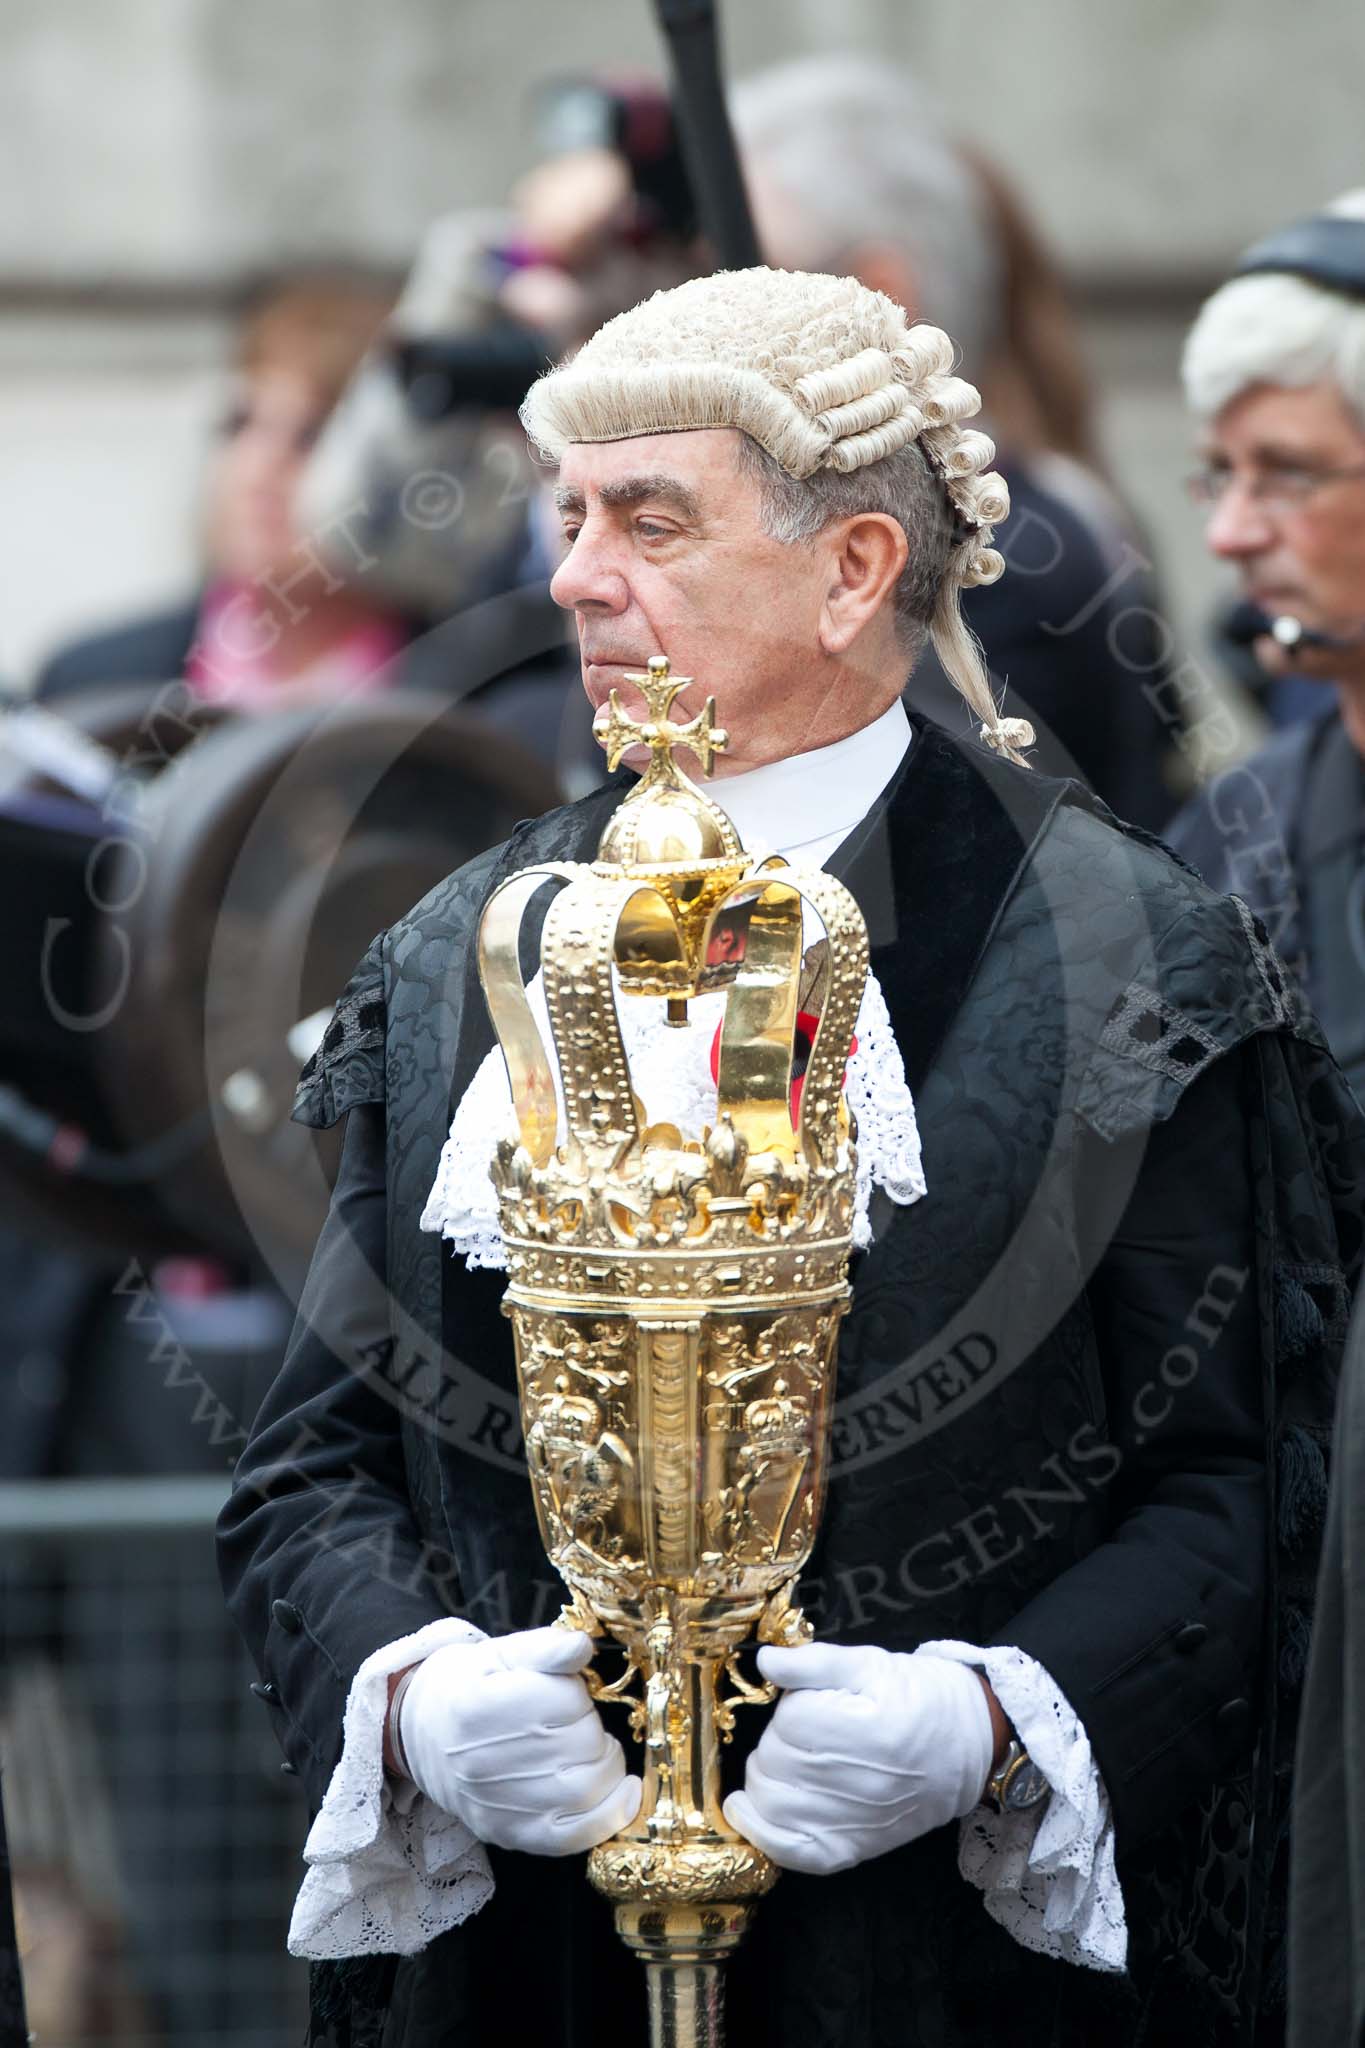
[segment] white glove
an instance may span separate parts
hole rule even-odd
[[[762,1675],[786,1688],[746,1768],[745,1789],[726,1798],[723,1811],[732,1826],[782,1867],[819,1875],[840,1871],[905,1844],[971,1811],[983,1795],[993,1759],[994,1739],[986,1693],[974,1669],[932,1655],[818,1643],[796,1648],[765,1647],[758,1655]]]
[[[463,1821],[479,1841],[532,1854],[559,1856],[582,1852],[605,1840],[636,1817],[642,1793],[641,1780],[626,1775],[621,1744],[607,1733],[579,1673],[592,1657],[593,1642],[582,1631],[551,1627],[437,1649],[416,1669],[399,1704],[398,1737],[411,1780],[436,1804]]]

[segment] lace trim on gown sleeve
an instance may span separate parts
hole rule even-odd
[[[1128,1951],[1125,1907],[1115,1864],[1114,1833],[1109,1799],[1078,1715],[1043,1667],[1014,1647],[984,1649],[944,1640],[921,1645],[922,1651],[983,1668],[1026,1750],[1052,1786],[1051,1799],[1019,1814],[997,1814],[983,1805],[961,1822],[959,1853],[960,1873],[984,1893],[987,1912],[1027,1949],[1105,1972],[1122,1972]]]
[[[385,1095],[385,1005],[381,972],[357,972],[341,998],[318,1046],[301,1071],[291,1112],[291,1120],[316,1128],[329,1128],[358,1103],[383,1102]]]
[[[926,1193],[919,1134],[913,1100],[881,986],[875,975],[868,973],[855,1033],[859,1047],[849,1064],[846,1085],[848,1103],[857,1123],[857,1159],[855,1212],[852,1237],[855,1247],[866,1248],[872,1241],[869,1215],[872,1186],[879,1185],[895,1204],[907,1207]]]
[[[308,1869],[295,1903],[287,1942],[292,1955],[325,1961],[374,1954],[413,1954],[480,1909],[493,1893],[493,1881],[485,1851],[462,1822],[435,1805],[410,1784],[395,1785],[383,1775],[383,1738],[390,1676],[446,1644],[482,1639],[483,1631],[452,1616],[372,1653],[354,1677],[344,1712],[342,1753],[303,1850]]]

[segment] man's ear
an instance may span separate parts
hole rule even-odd
[[[902,526],[887,513],[863,513],[833,524],[825,534],[830,546],[829,577],[819,619],[821,646],[828,655],[842,655],[881,612],[890,608],[893,592],[908,559],[908,545]]]

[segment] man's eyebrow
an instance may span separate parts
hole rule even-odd
[[[1296,467],[1331,459],[1331,451],[1327,447],[1265,440],[1254,443],[1251,451],[1255,459],[1267,467]]]
[[[684,519],[697,520],[701,509],[696,494],[680,480],[665,473],[653,473],[624,478],[617,482],[604,484],[598,494],[602,503],[612,507],[629,508],[647,501],[670,507]]]
[[[668,507],[685,520],[696,522],[700,516],[700,503],[695,493],[680,480],[665,473],[634,475],[603,485],[597,495],[602,504],[613,509],[630,508],[646,502]],[[560,485],[555,492],[555,501],[560,513],[582,516],[586,509],[584,493],[576,487]]]
[[[1264,468],[1296,468],[1330,459],[1330,452],[1324,448],[1267,439],[1254,441],[1247,452],[1251,460]],[[1211,440],[1200,444],[1200,458],[1211,465],[1233,467],[1233,459],[1218,442]]]

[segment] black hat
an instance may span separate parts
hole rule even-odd
[[[1332,214],[1318,214],[1276,231],[1252,245],[1237,264],[1234,277],[1268,273],[1293,274],[1336,292],[1365,299],[1365,219]]]

